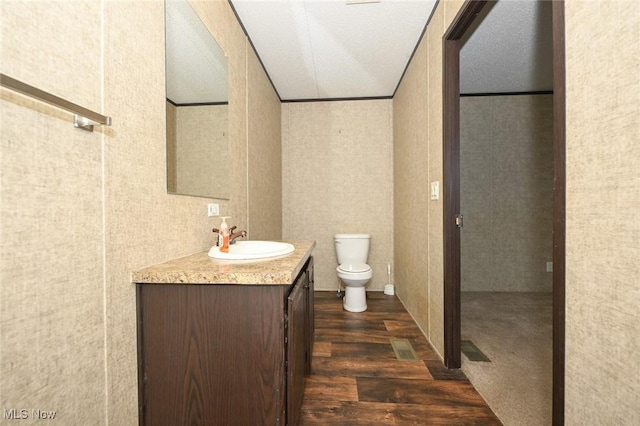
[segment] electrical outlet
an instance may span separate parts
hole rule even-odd
[[[546,262],[546,271],[549,272],[553,272],[553,262]]]
[[[219,204],[215,203],[210,203],[207,205],[208,209],[207,211],[209,217],[219,216]]]

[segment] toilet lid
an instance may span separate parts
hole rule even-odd
[[[368,264],[360,263],[350,263],[346,264],[340,264],[339,269],[345,272],[350,272],[357,273],[366,272],[370,270],[371,269],[369,265]]]

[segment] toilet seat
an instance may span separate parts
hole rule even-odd
[[[343,301],[343,307],[346,311],[353,312],[362,312],[367,310],[366,295],[365,287],[369,282],[373,275],[373,270],[368,264],[362,263],[347,263],[339,265],[336,269],[337,274],[344,285],[345,291]]]
[[[367,264],[363,263],[345,263],[347,264],[342,264],[337,267],[337,271],[340,272],[349,274],[350,273],[361,273],[370,271],[371,267]]]
[[[365,285],[373,277],[373,270],[369,265],[362,263],[350,263],[346,264],[342,264],[336,268],[337,275],[344,282],[347,287],[350,285]]]

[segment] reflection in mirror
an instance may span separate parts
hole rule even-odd
[[[169,193],[225,199],[230,196],[230,168],[228,118],[227,61],[224,53],[190,5],[186,0],[167,0],[165,4],[166,40],[166,94],[167,116],[167,184]]]

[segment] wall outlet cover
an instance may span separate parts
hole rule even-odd
[[[219,216],[219,204],[215,203],[210,203],[207,206],[207,210],[209,218],[210,217]]]

